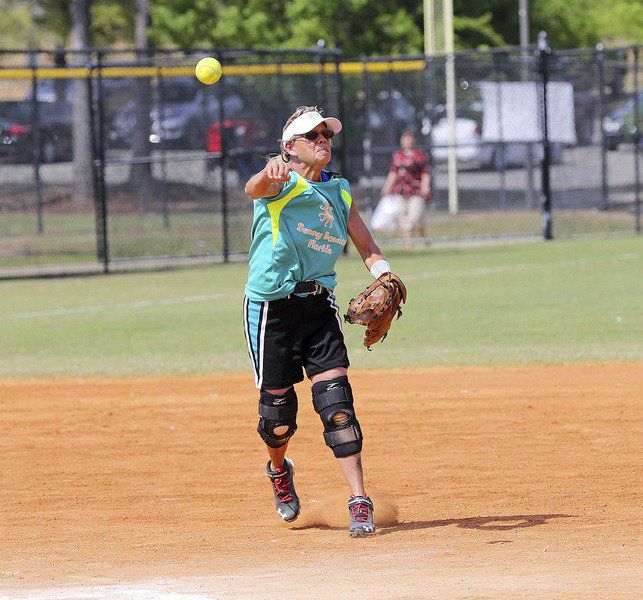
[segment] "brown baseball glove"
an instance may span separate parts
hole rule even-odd
[[[358,297],[351,300],[349,304],[347,313],[344,317],[345,321],[352,324],[361,324],[367,327],[364,340],[364,344],[369,351],[372,345],[386,337],[394,317],[398,318],[403,314],[399,304],[406,302],[407,291],[399,277],[391,273],[384,273],[364,290]]]

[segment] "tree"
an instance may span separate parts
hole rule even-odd
[[[617,43],[624,44],[636,42],[640,44],[643,39],[643,0],[614,0],[607,6],[603,6],[598,9],[594,8],[595,19],[601,32],[603,38],[613,40]]]
[[[149,79],[145,77],[139,77],[136,82],[137,91],[136,116],[138,126],[134,128],[132,143],[133,157],[138,158],[143,158],[150,155],[150,144],[149,139],[150,127],[151,92]],[[148,29],[150,17],[148,0],[135,0],[135,7],[136,11],[134,32],[137,57],[141,62],[146,62],[149,56],[149,48]],[[131,166],[130,175],[130,181],[136,184],[138,199],[146,213],[152,196],[152,177],[151,164],[147,162],[136,162]]]
[[[152,19],[149,39],[158,45],[252,48],[313,47],[319,38],[338,42],[347,56],[421,53],[423,48],[423,3],[418,0],[149,0]],[[530,40],[535,41],[538,31],[547,30],[552,48],[592,46],[606,37],[625,43],[638,43],[643,37],[643,0],[530,0]],[[519,44],[518,0],[454,0],[456,47],[460,49]],[[8,40],[20,29],[9,25],[11,18],[23,23],[29,4],[41,6],[43,14],[38,20],[38,39],[55,45],[67,43],[71,25],[67,8],[68,0],[0,0],[3,16],[9,16],[0,25],[0,38]],[[134,38],[135,3],[130,0],[100,0],[91,3],[93,41],[101,47],[116,44],[131,45]],[[17,47],[24,47],[25,40],[15,36]]]
[[[602,39],[595,16],[596,0],[575,0],[571,3],[567,0],[542,0],[532,4],[531,19],[533,36],[537,35],[538,31],[543,30],[547,32],[550,45],[553,49],[584,47],[593,47]]]
[[[416,0],[288,0],[156,0],[152,6],[152,37],[158,43],[190,46],[299,48],[315,46],[319,38],[326,39],[329,43],[336,41],[348,56],[363,54],[420,53],[423,44],[421,3]]]
[[[134,7],[131,0],[102,0],[89,2],[91,35],[91,39],[96,46],[105,47],[118,43],[129,42],[133,39]],[[69,8],[69,0],[29,0],[30,4],[36,5],[40,8],[39,15],[35,20],[40,30],[49,34],[49,39],[53,45],[68,45],[72,24]]]
[[[93,196],[93,170],[91,138],[90,107],[89,91],[86,80],[82,79],[74,80],[72,142],[74,166],[74,183],[73,196],[77,203],[87,203]],[[72,50],[83,50],[91,47],[89,0],[69,0],[69,12],[71,23],[70,45]],[[72,65],[85,66],[88,57],[84,54],[79,54],[72,57]]]

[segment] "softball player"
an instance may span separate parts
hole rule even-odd
[[[253,367],[256,386],[260,391],[258,432],[265,444],[270,458],[265,468],[272,484],[277,512],[286,521],[294,521],[301,508],[293,482],[294,464],[285,455],[289,440],[296,431],[297,397],[293,385],[303,380],[303,369],[312,384],[312,402],[324,425],[324,440],[333,452],[350,489],[349,509],[350,519],[349,534],[353,537],[374,534],[373,503],[365,493],[361,460],[362,434],[356,415],[348,373],[349,362],[338,308],[333,291],[336,284],[335,264],[349,235],[374,278],[390,271],[390,267],[363,221],[351,196],[348,181],[324,169],[331,159],[332,138],[342,130],[342,123],[334,117],[324,117],[316,107],[302,106],[285,123],[280,144],[280,156],[270,160],[264,169],[250,178],[244,190],[255,201],[248,277],[244,300],[244,325],[248,351]]]

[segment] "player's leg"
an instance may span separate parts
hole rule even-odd
[[[317,298],[317,311],[312,311],[318,326],[308,337],[309,342],[303,353],[307,375],[312,383],[313,406],[324,424],[324,440],[333,452],[351,492],[349,503],[351,522],[349,532],[351,536],[368,535],[374,533],[373,516],[373,506],[371,500],[366,496],[361,459],[362,443],[362,433],[355,412],[352,390],[348,378],[348,360],[338,308],[334,297],[329,293],[326,298]]]
[[[296,431],[297,399],[293,384],[303,379],[301,363],[296,344],[289,334],[289,330],[296,324],[297,308],[285,299],[271,302],[257,302],[244,298],[244,326],[249,355],[253,365],[256,387],[260,390],[258,407],[259,419],[257,431],[266,446],[270,459],[266,465],[266,472],[272,484],[277,513],[286,521],[292,521],[298,516],[300,505],[294,487],[294,464],[285,455],[289,440]]]
[[[348,505],[350,516],[349,536],[356,537],[375,534],[373,515],[374,508],[371,499],[365,494],[361,456],[362,444],[362,433],[355,414],[352,391],[348,378],[347,368],[336,368],[314,375],[311,379],[312,383],[313,403],[324,425],[324,436],[326,443],[333,452],[351,492]]]
[[[425,238],[425,220],[426,204],[425,199],[418,195],[413,195],[408,200],[408,216],[411,227],[411,237],[414,233],[418,237]]]
[[[285,457],[288,442],[297,429],[296,421],[297,411],[297,398],[294,388],[292,387],[266,390],[262,389],[260,393],[259,408],[259,424],[257,430],[265,444],[270,458],[266,465],[266,473],[271,482],[276,509],[281,518],[289,522],[296,519],[300,511],[300,503],[294,485],[294,463]]]
[[[400,205],[399,228],[403,238],[406,240],[406,245],[409,245],[409,240],[411,239],[413,231],[413,223],[410,210],[411,209],[410,200],[408,197],[404,197],[400,195],[399,198]]]
[[[343,475],[353,496],[364,496],[363,470],[361,464],[361,432],[353,410],[352,391],[350,395],[350,400],[347,399],[346,388],[350,389],[346,368],[334,368],[311,377],[314,407],[322,419],[324,426],[324,435],[326,442],[334,453]],[[325,394],[329,391],[334,394],[337,389],[338,402],[326,408],[323,405]],[[350,440],[341,443],[343,439]]]
[[[286,452],[288,445],[287,441],[282,447],[274,448],[266,444],[266,449],[270,459],[269,467],[274,471],[278,471],[282,470],[283,465]],[[282,425],[275,428],[275,433],[282,436],[287,430],[287,425]],[[273,394],[278,394],[283,393],[287,390],[270,390],[269,392]]]
[[[266,446],[270,459],[266,465],[266,472],[272,484],[274,499],[277,512],[287,522],[295,520],[300,513],[300,504],[294,485],[294,463],[285,457],[288,442],[296,429],[297,398],[293,387],[285,388],[266,390],[261,390],[259,408],[260,419],[258,431]]]
[[[408,228],[408,204],[406,200],[403,196],[399,194],[394,195],[397,206],[397,216],[396,214],[397,231],[406,237],[406,232]]]

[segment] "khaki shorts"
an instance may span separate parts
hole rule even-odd
[[[425,199],[418,195],[414,195],[407,198],[400,195],[392,195],[396,198],[398,205],[398,225],[401,232],[409,232],[422,226],[425,218]]]

